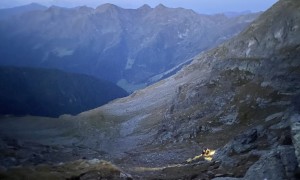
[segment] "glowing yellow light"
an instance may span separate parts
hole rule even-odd
[[[215,150],[210,150],[209,155],[209,156],[213,156],[214,155],[216,151]]]
[[[207,161],[211,161],[212,159],[212,157],[205,157],[203,158]]]
[[[213,155],[214,155],[216,151],[215,150],[211,150],[209,149],[205,151],[206,152],[199,155],[194,157],[195,158],[190,158],[185,161],[188,163],[189,163],[193,161],[195,161],[201,158],[202,156],[205,160],[210,161],[213,159]]]

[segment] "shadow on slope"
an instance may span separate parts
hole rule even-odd
[[[63,114],[76,114],[102,105],[114,99],[126,96],[127,94],[123,89],[109,82],[85,75],[68,73],[57,70],[11,67],[0,67],[0,114],[27,115],[45,116],[56,117]]]

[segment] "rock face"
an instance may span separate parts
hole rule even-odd
[[[136,9],[123,9],[111,4],[105,4],[94,9],[86,7],[80,7],[68,9],[54,6],[44,10],[29,12],[0,22],[0,64],[5,65],[32,66],[58,68],[63,70],[87,74],[116,83],[129,91],[135,90],[157,81],[164,77],[163,73],[171,69],[177,70],[199,52],[210,48],[226,40],[235,35],[243,29],[259,15],[257,14],[250,14],[229,18],[224,15],[200,15],[190,10],[168,8],[162,5],[152,8],[146,5]]]
[[[51,137],[57,137],[56,143],[72,146],[79,146],[91,150],[101,150],[106,152],[105,158],[113,159],[116,163],[125,165],[134,177],[145,179],[238,179],[296,179],[295,174],[298,164],[295,157],[299,156],[298,135],[298,116],[299,106],[300,80],[300,0],[280,0],[274,6],[264,13],[239,35],[212,50],[202,53],[195,57],[191,63],[174,75],[147,88],[140,90],[125,98],[120,99],[98,108],[80,114],[74,117],[61,117],[53,122],[64,122],[71,127],[71,135],[63,133],[68,129],[58,126],[50,131],[47,124],[43,124],[43,128],[51,132]],[[38,121],[33,121],[30,127],[25,128],[20,125],[16,127],[8,125],[10,121],[2,120],[0,125],[2,134],[15,137],[22,136],[22,139],[51,144],[49,139],[42,137],[38,139],[33,138],[34,134],[28,133],[38,126]],[[211,161],[207,162],[200,158],[198,162],[187,163],[186,160],[198,155],[204,147],[217,151]],[[13,120],[17,122],[27,124],[23,118]],[[297,123],[292,126],[290,122]],[[10,131],[15,128],[17,132]]]
[[[300,161],[300,118],[299,114],[294,114],[296,115],[292,116],[291,120],[290,124],[291,122],[291,129],[293,137],[293,141],[295,148],[295,152],[299,163]],[[300,162],[298,165],[300,169]]]
[[[95,78],[90,76],[65,72],[57,70],[14,67],[0,67],[0,114],[3,115],[9,114],[14,115],[27,115],[44,116],[57,117],[63,114],[77,114],[83,111],[100,106],[114,99],[123,97],[127,95],[126,91],[112,83]]]
[[[279,113],[284,111],[292,106],[292,102],[299,92],[299,72],[295,69],[299,69],[299,56],[298,49],[299,51],[298,19],[299,14],[296,10],[299,4],[293,1],[288,1],[275,6],[266,13],[265,13],[247,29],[238,36],[234,38],[230,41],[207,53],[201,55],[195,59],[193,63],[173,78],[186,78],[189,76],[194,79],[180,83],[173,97],[171,105],[165,115],[166,119],[164,123],[164,127],[173,127],[166,132],[174,131],[172,138],[176,137],[181,137],[189,132],[188,138],[193,137],[195,133],[202,131],[203,122],[205,126],[210,120],[209,130],[212,131],[221,125],[247,124],[251,124],[262,119],[272,119],[271,115]],[[281,12],[282,6],[295,9],[289,13],[284,14],[286,18],[280,18],[283,12]],[[275,24],[270,17],[275,18],[278,20]],[[197,71],[198,77],[194,76]],[[273,119],[277,119],[275,115]]]

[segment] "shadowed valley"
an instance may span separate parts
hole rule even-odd
[[[240,33],[218,46],[193,57],[191,62],[176,73],[143,89],[136,91],[127,97],[115,100],[98,108],[86,111],[74,116],[66,115],[55,118],[31,117],[3,117],[0,122],[1,146],[1,177],[8,179],[15,177],[47,178],[58,179],[94,179],[98,178],[117,179],[207,179],[222,180],[251,179],[299,179],[300,145],[299,110],[300,82],[300,0],[280,0],[262,14]],[[164,7],[157,7],[151,11],[164,9]],[[108,6],[102,6],[102,11],[107,10]],[[115,7],[111,13],[121,10]],[[115,166],[100,159],[112,162]],[[145,11],[150,9],[144,6]]]

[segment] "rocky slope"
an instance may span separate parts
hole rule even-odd
[[[264,13],[245,30],[236,37],[212,50],[200,54],[193,59],[192,63],[184,68],[174,75],[147,88],[136,92],[128,97],[120,99],[98,108],[85,112],[73,117],[65,116],[58,119],[53,119],[52,123],[61,123],[65,125],[52,128],[53,124],[42,123],[44,131],[40,130],[46,137],[37,138],[30,132],[40,126],[39,122],[30,117],[24,118],[8,118],[1,121],[1,133],[5,136],[18,139],[17,145],[27,141],[49,145],[50,150],[59,145],[57,151],[70,151],[76,155],[68,159],[97,157],[111,160],[131,174],[137,179],[214,179],[296,179],[299,164],[296,158],[299,154],[299,139],[300,55],[300,2],[296,0],[281,0]],[[37,152],[43,156],[39,158],[47,161],[47,156],[51,156],[53,149],[43,153],[37,148],[30,150],[24,145],[12,152],[19,154]],[[193,157],[200,154],[204,147],[216,150],[212,158],[206,160],[202,157]],[[4,147],[14,144],[11,140],[7,140],[2,143]],[[7,160],[1,164],[22,164],[21,162],[14,162]],[[32,164],[27,158],[23,164]],[[194,161],[185,161],[190,158]],[[26,124],[32,124],[25,128]],[[7,174],[6,168],[3,174]]]
[[[145,5],[137,9],[123,9],[111,4],[105,4],[94,9],[86,7],[79,7],[70,9],[53,6],[45,10],[28,12],[0,22],[0,53],[1,57],[0,64],[8,65],[48,67],[92,75],[118,84],[130,92],[160,80],[152,77],[169,70],[187,61],[201,51],[208,49],[233,36],[239,32],[256,18],[258,14],[250,14],[229,18],[224,15],[201,15],[189,10],[180,8],[174,9],[160,5],[154,8]]]
[[[27,115],[44,116],[57,117],[63,114],[76,114],[105,104],[114,99],[127,96],[127,92],[112,83],[94,78],[86,75],[68,73],[58,70],[29,68],[11,67],[0,67],[0,114],[4,115],[8,114],[13,115]]]

